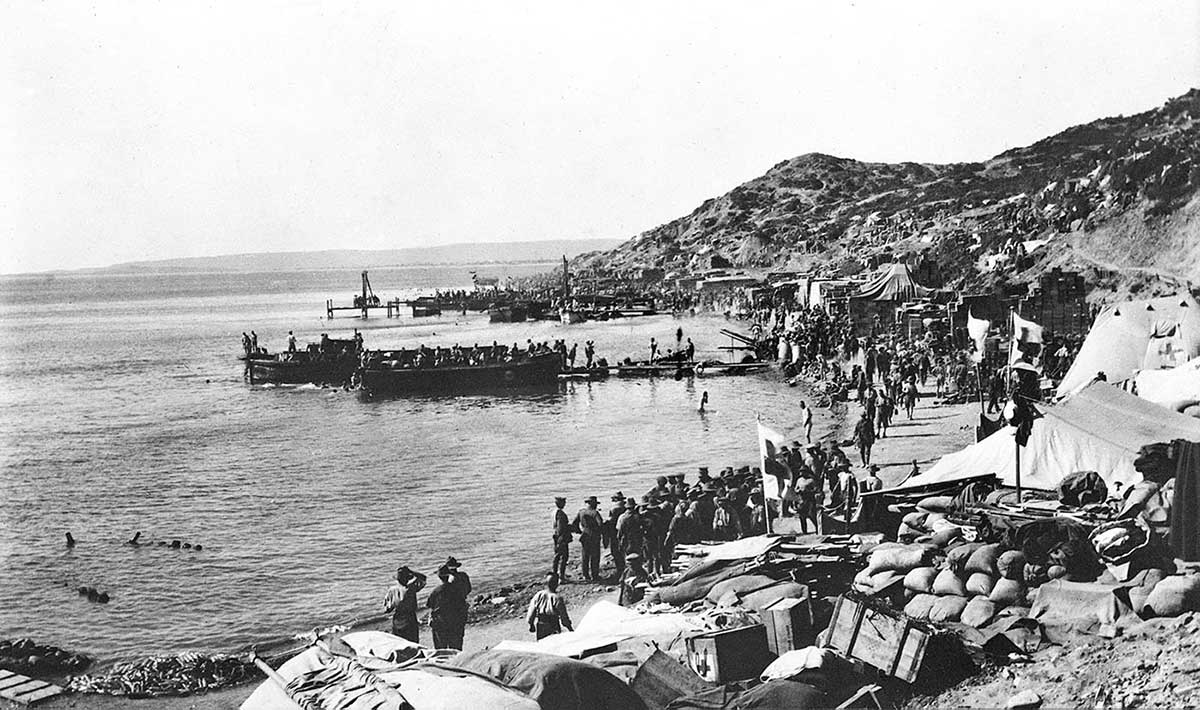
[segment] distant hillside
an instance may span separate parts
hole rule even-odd
[[[870,163],[815,153],[780,162],[763,175],[701,205],[690,214],[640,234],[611,251],[580,258],[579,267],[613,274],[649,267],[688,273],[727,263],[741,267],[783,267],[841,273],[859,271],[864,262],[894,255],[924,264],[937,280],[953,286],[981,287],[1000,278],[1020,283],[1055,265],[1082,270],[1090,283],[1110,291],[1171,290],[1182,282],[1200,283],[1200,89],[1193,90],[1153,110],[1127,117],[1106,118],[1069,129],[1027,147],[1010,150],[983,162],[954,164]],[[997,254],[1009,238],[1050,241],[1035,252],[1024,270],[999,276],[982,271],[987,256]]]
[[[579,240],[563,240],[460,244],[387,250],[335,250],[304,252],[260,253],[188,258],[124,263],[108,267],[105,271],[260,271],[341,268],[364,268],[432,264],[467,264],[549,262],[559,260],[565,255],[569,259],[586,252],[610,248],[620,243],[619,239],[583,239]]]

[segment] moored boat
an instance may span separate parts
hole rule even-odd
[[[412,317],[426,317],[439,316],[442,312],[441,305],[435,297],[429,296],[423,296],[407,302],[407,304],[410,308]]]
[[[527,320],[528,312],[527,308],[524,304],[516,303],[510,304],[495,304],[488,308],[490,322],[523,322]]]
[[[321,343],[310,343],[306,349],[276,353],[258,352],[245,355],[240,358],[244,361],[246,378],[252,384],[312,384],[340,386],[349,383],[359,365],[360,342],[355,339],[323,339]]]
[[[562,369],[562,357],[555,352],[540,355],[524,356],[514,360],[472,365],[462,364],[417,367],[398,359],[373,358],[360,372],[362,388],[368,392],[394,394],[437,391],[485,391],[502,389],[552,387],[557,385],[558,376]]]

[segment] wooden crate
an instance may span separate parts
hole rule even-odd
[[[759,613],[766,630],[768,649],[777,655],[782,655],[788,651],[808,647],[814,639],[810,599],[805,594],[804,598],[780,599],[760,609]]]
[[[872,608],[857,600],[841,596],[836,603],[823,643],[837,650],[847,658],[859,660],[889,675],[908,683],[916,682],[931,635],[929,631],[902,615],[894,615]]]
[[[688,638],[686,642],[688,664],[702,679],[715,683],[725,683],[757,677],[773,658],[767,646],[766,628],[760,624],[723,631],[706,633]]]

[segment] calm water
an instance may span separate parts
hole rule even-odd
[[[705,356],[719,356],[724,319],[650,317],[614,324],[488,324],[486,314],[436,319],[323,319],[324,298],[347,300],[358,284],[357,271],[258,274],[10,277],[0,282],[0,637],[26,635],[112,659],[156,652],[230,650],[252,642],[380,611],[381,596],[399,562],[430,571],[450,553],[462,560],[480,588],[548,566],[551,496],[565,494],[574,509],[584,496],[647,490],[660,472],[693,472],[698,464],[750,463],[756,455],[755,412],[788,432],[799,392],[781,385],[777,374],[691,381],[635,380],[562,384],[557,392],[537,395],[366,400],[354,392],[247,386],[237,359],[241,332],[254,328],[263,344],[278,350],[291,328],[303,342],[363,329],[368,348],[539,339],[595,340],[600,356],[643,356],[650,336],[669,346],[679,325]],[[372,284],[386,298],[413,289],[468,286],[467,267],[373,269]],[[121,545],[138,529],[150,541],[178,539],[204,545],[202,553]],[[83,584],[110,592],[109,605],[89,604],[73,590]],[[710,413],[701,417],[695,409],[701,390],[710,391]],[[68,552],[62,540],[69,529],[79,544]],[[538,267],[508,267],[515,276]]]

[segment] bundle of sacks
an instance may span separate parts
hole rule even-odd
[[[923,499],[919,502],[915,511],[905,515],[897,531],[897,539],[904,542],[933,542],[944,548],[948,541],[963,536],[960,528],[945,517],[954,509],[954,499],[950,496],[932,496]]]
[[[854,579],[855,590],[874,595],[901,583],[906,601],[904,612],[911,617],[937,622],[961,622],[978,628],[988,623],[997,613],[1008,607],[1028,607],[1037,587],[1050,580],[1063,578],[1073,581],[1092,581],[1098,572],[1095,553],[1074,525],[1058,521],[1033,523],[1019,529],[1021,534],[1011,534],[1001,543],[968,542],[966,531],[945,518],[954,501],[946,495],[922,499],[916,511],[906,516],[897,536],[912,542],[883,544],[873,550],[867,567]]]
[[[1026,561],[1023,553],[1016,550],[1005,550],[1000,543],[970,543],[955,540],[937,564],[916,567],[905,573],[903,584],[908,601],[903,611],[910,617],[937,622],[960,622],[976,627],[984,626],[1002,609],[1012,606],[1025,607],[1030,595],[1025,573]]]

